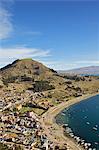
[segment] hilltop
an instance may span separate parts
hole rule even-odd
[[[58,75],[56,71],[45,66],[41,63],[31,59],[23,59],[19,60],[19,59],[4,67],[0,69],[1,82],[5,85],[9,87],[12,87],[12,84],[14,88],[21,91],[28,89],[33,89],[33,85],[36,84],[36,86],[35,88],[37,92],[39,87],[40,91],[42,87],[43,90],[49,90],[47,89],[54,88],[56,86],[58,86],[59,82],[63,83],[64,81],[64,79]]]
[[[41,80],[41,78],[51,76],[53,74],[52,70],[48,68],[42,64],[34,60],[30,59],[23,59],[19,60],[15,60],[13,63],[6,66],[0,69],[0,73],[3,77],[4,78],[19,77],[24,76],[34,78],[38,78],[38,76]]]

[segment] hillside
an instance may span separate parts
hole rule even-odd
[[[99,66],[91,66],[87,67],[84,67],[70,70],[67,70],[59,71],[59,73],[64,73],[77,74],[82,74],[95,75],[99,74]]]
[[[51,88],[51,85],[54,89],[54,86],[58,86],[58,83],[61,82],[61,83],[64,82],[64,79],[59,76],[58,76],[57,72],[52,69],[48,68],[41,63],[31,59],[20,59],[22,60],[17,60],[13,62],[13,63],[6,66],[0,69],[1,82],[0,84],[4,83],[7,86],[11,87],[11,91],[12,89],[12,84],[14,88],[20,91],[22,91],[28,89],[32,89],[34,85],[36,91],[41,90],[43,88],[45,90],[47,90]],[[33,84],[36,84],[36,87],[35,85]]]
[[[3,78],[19,77],[24,76],[34,78],[40,78],[47,77],[53,74],[53,72],[48,68],[42,64],[38,62],[31,59],[23,59],[21,60],[17,60],[13,62],[13,63],[6,66],[0,69],[0,73]]]
[[[2,75],[1,77],[0,75],[0,87],[3,87]]]

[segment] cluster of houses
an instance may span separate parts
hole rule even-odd
[[[22,146],[24,150],[37,150],[35,149],[50,150],[59,149],[59,147],[54,143],[48,139],[47,135],[44,134],[44,129],[43,129],[41,124],[40,124],[38,115],[32,111],[28,111],[24,113],[20,113],[21,108],[22,110],[22,105],[23,105],[29,101],[35,101],[37,94],[34,94],[28,91],[23,94],[21,93],[15,93],[7,91],[4,95],[0,95],[0,142],[6,144],[10,147],[13,147],[14,144]],[[15,107],[15,112],[14,110]],[[64,149],[66,150],[66,148]],[[40,93],[39,94],[40,96]]]
[[[29,150],[30,149],[37,148],[42,149],[53,148],[53,143],[51,143],[48,139],[46,135],[44,135],[43,130],[39,122],[39,120],[36,115],[32,112],[26,112],[28,113],[24,114],[21,116],[20,117],[18,113],[9,113],[9,115],[4,113],[5,114],[0,114],[0,142],[6,143],[11,145],[15,144],[19,144],[23,146],[24,148]]]

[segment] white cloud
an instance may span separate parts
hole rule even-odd
[[[77,66],[77,64],[72,62],[70,63],[71,62],[61,61],[43,61],[41,62],[50,68],[52,68],[56,70],[67,70],[71,68],[72,70],[72,68],[76,68]]]
[[[13,30],[13,26],[11,21],[11,17],[12,15],[11,14],[5,6],[6,5],[9,3],[7,2],[4,0],[5,1],[1,0],[0,3],[0,40],[1,40],[5,39],[9,37]],[[10,3],[11,3],[11,0],[8,2]]]
[[[77,64],[99,64],[99,61],[97,60],[92,60],[86,61],[88,60],[83,60],[81,61],[76,61]]]
[[[42,35],[42,33],[38,31],[26,31],[28,32],[24,32],[24,34],[32,36],[41,35]]]
[[[16,48],[12,47],[14,48],[0,48],[0,60],[2,57],[7,58],[14,58],[18,59],[19,57],[19,59],[23,58],[27,58],[42,57],[46,57],[50,55],[49,52],[50,54],[50,50],[45,50],[33,48],[23,47],[14,47]]]
[[[4,48],[0,48],[0,67],[2,67],[13,61],[17,59],[28,58],[32,58],[37,60],[45,57],[49,57],[50,55],[50,50],[45,50],[41,49],[31,48],[21,46],[19,47]]]

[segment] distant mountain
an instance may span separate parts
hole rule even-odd
[[[65,72],[65,70],[61,71],[59,71],[59,73],[63,73],[76,74],[82,74],[95,75],[99,74],[99,66],[90,66],[88,67],[84,67],[70,70],[66,70]]]

